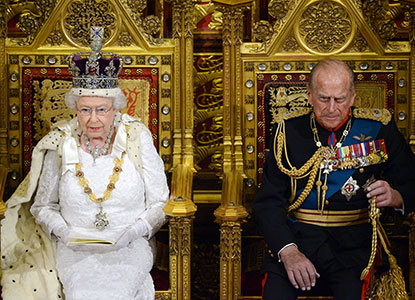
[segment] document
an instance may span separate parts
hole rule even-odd
[[[74,230],[72,230],[69,235],[67,246],[80,245],[114,245],[122,235],[123,231],[108,231],[104,232],[100,231],[101,232],[91,231],[89,232],[84,230],[81,232]]]

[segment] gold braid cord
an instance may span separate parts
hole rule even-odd
[[[285,174],[291,177],[294,182],[298,179],[303,178],[309,173],[309,178],[307,182],[306,186],[303,191],[300,195],[288,208],[288,212],[298,209],[303,203],[311,191],[313,187],[316,177],[322,161],[324,157],[323,154],[325,147],[319,148],[309,160],[299,169],[292,166],[289,161],[286,146],[285,125],[283,120],[278,125],[274,140],[274,154],[277,164],[278,168]],[[286,160],[290,167],[290,169],[285,168],[282,163],[282,157],[283,147],[285,151]],[[295,194],[295,189],[292,193]]]
[[[389,250],[388,240],[382,226],[379,221],[380,213],[376,206],[376,197],[372,197],[371,203],[370,216],[369,214],[372,224],[372,248],[368,266],[361,272],[361,280],[364,280],[372,267],[375,257],[377,245],[377,241],[378,235],[386,254],[387,252],[389,263],[389,270],[381,274],[379,278],[375,280],[374,287],[374,294],[378,300],[408,300],[408,296],[405,287],[405,283],[401,269],[398,265],[396,259]]]
[[[360,279],[364,280],[369,272],[373,264],[375,258],[377,245],[377,227],[378,221],[380,214],[378,209],[376,209],[376,197],[372,197],[371,202],[371,206],[369,215],[372,225],[372,245],[370,259],[369,258],[368,266],[362,271]]]
[[[402,270],[398,265],[396,259],[389,250],[388,244],[387,237],[380,223],[378,226],[378,234],[381,241],[383,247],[388,256],[389,264],[389,270],[381,275],[375,282],[375,292],[378,300],[387,300],[391,299],[398,300],[408,300],[408,296],[406,292],[405,286],[405,282],[403,276]]]
[[[377,238],[379,237],[385,250],[388,255],[390,267],[389,271],[384,273],[375,282],[374,289],[378,300],[408,300],[401,268],[397,265],[396,258],[390,253],[387,243],[387,238],[379,221],[380,213],[376,206],[376,197],[372,197],[369,216],[372,224],[372,246],[370,258],[367,267],[361,272],[361,280],[364,280],[372,267],[375,258],[377,246]],[[292,183],[292,200],[295,194],[296,180],[309,176],[309,178],[305,188],[298,198],[288,208],[288,212],[298,209],[303,203],[311,191],[313,186],[319,169],[324,159],[324,153],[327,147],[320,147],[314,154],[302,167],[298,169],[292,166],[289,160],[286,145],[285,124],[283,120],[280,120],[275,135],[273,149],[274,147],[274,154],[278,168],[285,174],[291,177]],[[284,150],[289,169],[282,164],[282,155]],[[318,180],[317,185],[322,185]]]

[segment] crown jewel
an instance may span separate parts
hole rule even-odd
[[[102,47],[102,41],[104,37],[104,28],[100,27],[91,27],[90,32],[91,43],[90,45],[93,52],[87,52],[89,51],[75,53],[67,57],[67,61],[69,66],[69,70],[73,77],[73,88],[94,89],[109,89],[118,87],[118,78],[123,66],[123,57],[113,53],[100,51]]]

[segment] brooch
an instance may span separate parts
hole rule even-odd
[[[358,189],[360,188],[358,184],[357,186],[357,181],[355,180],[351,177],[349,177],[349,178],[345,183],[341,189],[341,194],[345,196],[348,201],[350,201],[351,197],[355,195],[356,195]]]
[[[355,136],[353,136],[353,138],[359,141],[364,142],[372,139],[372,137],[371,136],[367,136],[366,138],[365,134],[361,133],[360,136],[361,137]]]

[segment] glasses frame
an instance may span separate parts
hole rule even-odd
[[[87,107],[82,107],[76,111],[82,116],[88,117],[92,116],[92,113],[95,112],[96,116],[104,116],[114,107],[112,106],[108,108],[106,107],[99,107],[95,108]],[[102,110],[103,109],[105,110]]]

